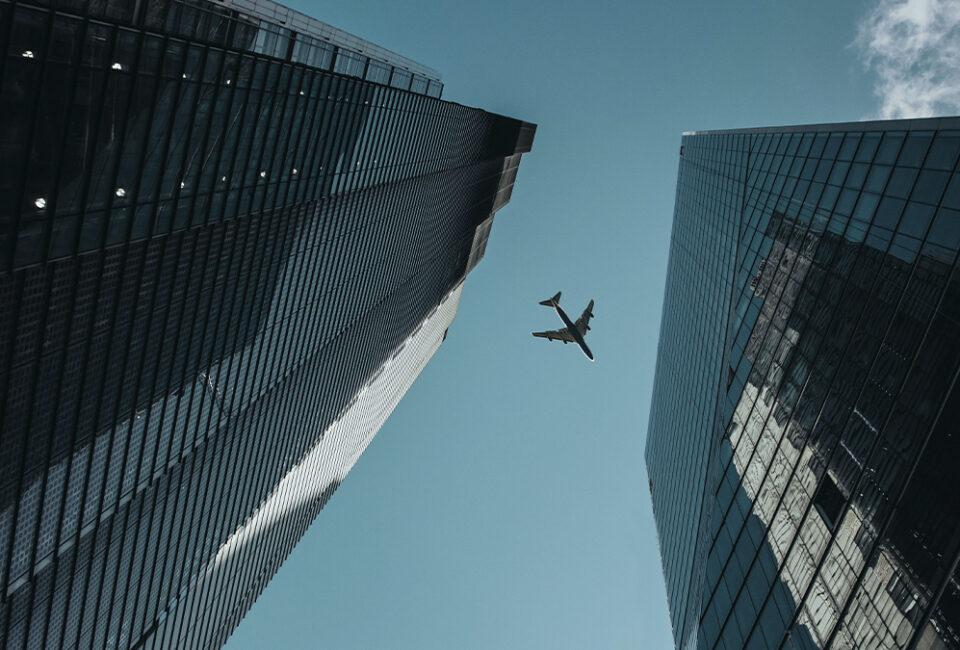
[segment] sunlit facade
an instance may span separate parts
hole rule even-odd
[[[675,642],[678,648],[960,648],[960,487],[953,474],[960,447],[955,431],[960,411],[960,283],[956,261],[960,240],[960,117],[684,134],[682,141],[673,233],[646,456]]]
[[[521,154],[530,150],[536,126],[441,100],[442,85],[437,72],[286,8],[263,0],[77,0],[0,2],[0,422],[0,648],[216,648],[224,642],[444,339],[457,309],[465,277],[483,255],[495,213],[509,201]]]

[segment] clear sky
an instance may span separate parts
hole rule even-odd
[[[533,151],[523,157],[512,201],[498,214],[484,259],[468,278],[457,318],[439,351],[231,638],[227,648],[605,649],[673,647],[643,457],[682,131],[857,120],[897,109],[898,71],[889,61],[903,61],[904,52],[891,53],[881,37],[900,2],[894,0],[738,1],[686,1],[361,0],[333,3],[290,0],[292,7],[442,71],[445,99],[538,123]],[[562,290],[562,305],[574,316],[595,298],[595,317],[588,341],[598,361],[592,364],[575,348],[532,338],[530,331],[561,327],[554,313],[536,303]],[[913,14],[893,18],[928,26],[940,23],[922,12],[959,6],[955,0],[911,0]],[[861,24],[873,29],[854,44]],[[874,56],[872,68],[863,63],[867,50]]]

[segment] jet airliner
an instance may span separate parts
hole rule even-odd
[[[585,333],[590,330],[589,321],[593,314],[594,301],[591,300],[581,316],[574,324],[559,305],[561,294],[560,291],[551,298],[540,302],[539,304],[554,308],[566,327],[560,330],[555,330],[531,333],[536,337],[546,338],[551,341],[556,340],[564,341],[564,344],[575,341],[589,360],[594,361],[594,357],[584,340]]]

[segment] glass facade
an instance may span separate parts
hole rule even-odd
[[[464,278],[483,255],[494,214],[509,200],[522,153],[530,150],[536,126],[440,100],[439,78],[428,69],[265,1],[0,0],[0,443],[0,646],[8,648],[220,647],[438,346],[455,314]]]
[[[944,649],[960,647],[960,487],[952,475],[960,450],[954,431],[960,412],[960,274],[956,264],[960,240],[960,117],[684,134],[682,142],[673,231],[646,456],[675,641],[678,648],[899,648]]]

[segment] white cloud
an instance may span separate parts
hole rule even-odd
[[[960,114],[960,0],[879,0],[878,4],[860,21],[855,45],[860,51],[865,63],[877,76],[875,91],[880,100],[878,116],[887,119]]]

